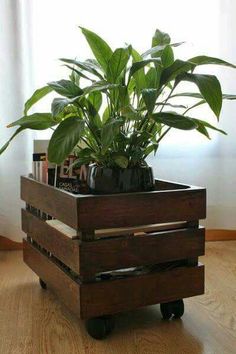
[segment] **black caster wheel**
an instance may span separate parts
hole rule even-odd
[[[46,290],[47,288],[47,284],[40,278],[39,277],[39,282],[42,289]]]
[[[176,318],[181,318],[183,316],[184,312],[184,303],[182,299],[180,300],[178,300],[174,302],[172,302],[172,310],[174,317],[174,318],[178,319]]]
[[[161,305],[160,303],[160,308],[162,316],[164,320],[169,320],[172,316],[172,310],[171,303],[162,303]]]
[[[184,303],[182,299],[181,300],[173,301],[174,302],[164,303],[160,304],[160,307],[163,319],[166,320],[170,319],[172,316],[173,314],[174,316],[174,318],[180,318],[183,316],[184,312]]]
[[[105,338],[111,333],[114,328],[115,323],[113,318],[110,316],[104,316],[100,317],[92,318],[86,321],[86,329],[88,333],[92,338],[100,340]]]

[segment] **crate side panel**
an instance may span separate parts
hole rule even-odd
[[[120,227],[129,227],[143,225],[181,221],[188,221],[204,219],[206,215],[206,193],[204,189],[185,189],[187,190],[165,191],[144,193],[140,193],[85,197],[80,199],[78,208],[79,222],[80,228],[86,228],[88,227],[96,229]]]
[[[106,271],[130,267],[146,265],[151,265],[165,262],[197,257],[204,254],[204,240],[205,228],[200,228],[198,229],[191,229],[175,230],[155,233],[137,236],[125,236],[117,238],[102,239],[91,242],[82,242],[80,249],[81,272],[92,274],[96,272]]]
[[[134,309],[136,308],[163,302],[175,301],[175,300],[202,294],[204,293],[204,266],[200,265],[195,267],[189,267],[177,268],[170,271],[166,271],[122,279],[111,281],[106,281],[99,283],[81,284],[81,318],[88,318],[105,314],[113,314]]]
[[[39,182],[27,177],[21,176],[21,199],[36,208],[41,210],[58,219],[68,225],[78,230],[77,207],[77,197],[71,194],[48,185]]]
[[[24,232],[41,246],[51,253],[57,258],[64,263],[74,271],[79,274],[80,270],[79,263],[79,240],[73,240],[62,233],[56,229],[50,226],[44,221],[35,216],[26,210],[22,209],[22,229]]]
[[[62,301],[70,310],[78,316],[80,315],[80,290],[79,285],[68,276],[54,263],[28,242],[25,240],[23,240],[23,255],[24,261],[47,285]]]

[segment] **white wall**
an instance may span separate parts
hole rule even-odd
[[[1,101],[0,110],[0,146],[2,146],[12,134],[12,129],[6,129],[6,125],[20,117],[22,113],[22,109],[24,101],[31,91],[33,86],[30,80],[30,64],[28,61],[30,58],[30,51],[27,56],[25,50],[28,45],[29,41],[27,37],[28,32],[26,26],[29,23],[27,13],[28,8],[21,6],[17,1],[1,0],[0,5],[0,94]],[[31,169],[32,147],[32,133],[26,132],[17,138],[17,140],[6,153],[0,156],[0,234],[19,241],[22,236],[20,211],[23,204],[20,200],[20,175],[27,174]]]

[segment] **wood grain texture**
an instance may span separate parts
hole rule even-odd
[[[1,236],[0,237],[0,251],[5,251],[18,250],[22,250],[23,248],[22,242],[16,242],[8,238]]]
[[[24,260],[29,267],[42,279],[43,279],[69,309],[78,316],[84,319],[103,315],[112,314],[131,309],[165,301],[170,301],[201,294],[204,292],[204,266],[190,267],[184,267],[158,272],[115,280],[87,283],[77,283],[71,279],[54,263],[52,259],[43,254],[27,241],[23,241],[24,247]]]
[[[171,231],[166,231],[144,235],[123,237],[99,240],[91,242],[82,242],[80,248],[80,261],[81,273],[88,273],[92,274],[98,272],[137,266],[154,264],[177,260],[197,257],[204,254],[204,245],[205,241],[204,236],[205,228],[201,228],[199,229],[187,229]]]
[[[46,282],[48,286],[55,294],[59,296],[63,303],[73,312],[79,315],[80,313],[80,295],[79,288],[78,284],[69,277],[55,264],[25,240],[23,240],[23,245],[24,249],[23,256],[24,261],[42,280]]]
[[[225,241],[236,240],[236,230],[215,229],[208,229],[210,230],[206,230],[206,241]]]
[[[77,230],[78,229],[77,206],[77,198],[72,194],[67,192],[39,182],[33,179],[27,177],[21,176],[21,199],[34,207],[43,211],[56,218]]]
[[[206,245],[206,255],[200,259],[206,266],[206,294],[201,296],[185,299],[185,314],[181,320],[166,322],[161,320],[159,305],[155,305],[124,313],[116,316],[116,328],[112,335],[104,341],[94,341],[86,333],[83,322],[75,317],[60,304],[51,292],[42,290],[38,283],[38,277],[22,262],[22,251],[0,252],[0,353],[7,354],[106,354],[119,354],[123,353],[132,354],[211,354],[234,354],[236,339],[236,275],[235,271],[236,251],[236,241],[211,242]]]
[[[73,240],[62,233],[56,229],[52,227],[44,221],[35,216],[26,210],[22,209],[22,229],[24,232],[41,246],[46,249],[50,252],[57,258],[64,263],[74,271],[80,273],[79,246],[80,241],[75,239]]]
[[[119,227],[130,227],[151,224],[204,219],[206,215],[206,189],[199,187],[185,186],[163,181],[156,181],[159,190],[149,192],[116,194],[110,195],[75,195],[39,182],[27,177],[21,177],[21,198],[29,204],[51,215],[77,230],[80,229],[84,235],[88,230]]]
[[[227,230],[221,229],[217,230],[211,229],[206,229],[205,234],[205,240],[206,242],[211,241],[231,241],[236,240],[236,230]],[[7,250],[5,251],[12,250],[19,250],[23,249],[23,245],[22,242],[15,242],[5,237],[1,236],[0,237],[0,250],[2,251]],[[156,225],[148,227],[149,226],[147,226],[141,229],[141,231],[139,227],[135,228],[130,228],[129,233],[136,232],[151,231],[155,231],[156,228],[157,229]],[[121,233],[125,234],[124,229],[125,228],[121,228],[121,230],[113,229],[107,229],[105,234],[107,234],[104,236],[116,236]],[[98,237],[102,237],[101,233],[99,231],[98,233]]]
[[[98,283],[80,284],[81,291],[80,295],[81,299],[81,318],[88,318],[106,314],[113,314],[157,303],[172,301],[197,295],[203,294],[204,290],[204,266],[200,265],[196,267],[181,267],[166,271],[160,272],[154,272],[149,274]]]
[[[116,195],[90,196],[85,196],[79,200],[78,207],[79,227],[87,229],[88,225],[95,229],[119,227],[128,227],[158,223],[164,223],[180,221],[190,221],[206,218],[206,191],[202,188],[189,188],[191,189],[171,190],[173,191],[165,190],[142,193],[128,193]]]

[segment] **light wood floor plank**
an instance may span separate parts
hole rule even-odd
[[[34,273],[23,264],[21,251],[0,252],[0,354],[7,354],[157,354],[236,354],[236,241],[208,243],[206,247],[206,256],[200,260],[206,265],[206,295],[185,300],[185,314],[182,320],[166,322],[161,320],[159,305],[152,306],[127,313],[123,313],[116,317],[116,329],[110,337],[103,341],[95,341],[87,335],[82,321],[71,315],[49,291],[44,291],[39,287],[38,279]]]

